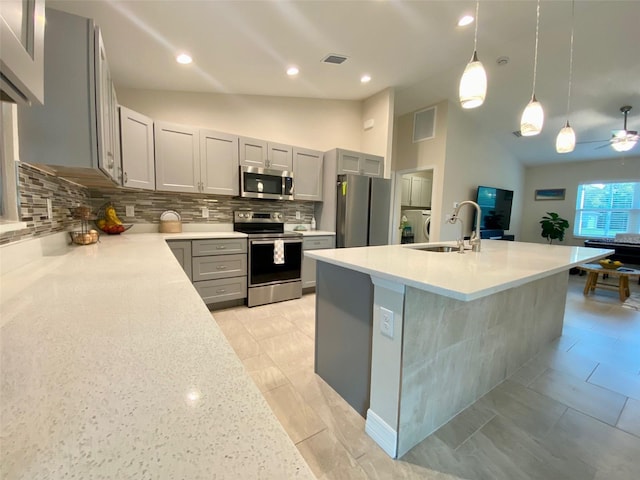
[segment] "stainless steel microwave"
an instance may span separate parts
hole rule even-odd
[[[240,196],[250,198],[274,199],[283,200],[293,200],[294,187],[293,174],[292,172],[254,167],[240,166]]]

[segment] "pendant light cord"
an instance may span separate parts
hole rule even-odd
[[[570,105],[572,82],[573,56],[574,38],[574,29],[575,19],[574,14],[575,0],[572,0],[572,10],[571,14],[572,22],[570,44],[570,54],[569,77],[568,91],[567,110],[566,114],[567,118],[567,123],[570,109]]]
[[[479,4],[479,0],[477,0],[476,5],[475,25],[474,44],[474,52],[478,51],[477,50],[477,42],[478,26],[478,22]]]
[[[537,0],[537,9],[536,32],[535,40],[534,59],[534,65],[533,80],[532,99],[535,95],[535,90],[537,70],[538,47],[539,31],[540,4],[540,0]]]

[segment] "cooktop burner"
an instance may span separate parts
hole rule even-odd
[[[296,232],[284,232],[284,216],[282,212],[256,211],[234,211],[234,231],[248,234],[250,238],[271,238],[275,237],[279,238],[300,237],[303,235]]]

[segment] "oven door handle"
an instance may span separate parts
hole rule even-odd
[[[273,240],[250,240],[250,244],[253,245],[273,245],[275,241]],[[302,239],[282,239],[283,243],[287,244],[296,243],[302,243]]]

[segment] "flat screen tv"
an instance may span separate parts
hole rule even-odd
[[[513,197],[514,191],[492,187],[478,186],[476,201],[481,208],[482,214],[480,225],[480,230],[502,230],[504,231],[509,229]]]

